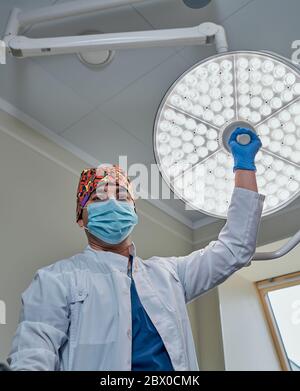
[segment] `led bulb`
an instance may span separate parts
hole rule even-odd
[[[210,86],[215,88],[219,86],[221,82],[220,76],[219,78],[217,75],[213,75],[209,77],[208,80]]]
[[[271,86],[273,84],[274,80],[273,76],[269,74],[265,74],[264,76],[263,74],[262,80],[262,84],[265,86]]]
[[[193,144],[191,143],[185,143],[182,145],[182,149],[184,153],[189,154],[192,152],[193,152],[194,148]]]
[[[201,146],[205,144],[205,140],[204,137],[203,137],[199,135],[195,137],[194,137],[193,141],[194,145],[198,147],[199,146]]]
[[[271,136],[273,140],[279,141],[283,139],[284,134],[282,130],[280,129],[276,129],[272,132]]]
[[[178,148],[180,147],[182,143],[181,139],[180,139],[176,137],[171,137],[170,140],[170,144],[171,148],[176,149],[174,148]]]
[[[210,110],[206,110],[205,112],[204,110],[203,119],[209,122],[213,120],[214,116],[214,113]]]
[[[281,93],[281,98],[284,102],[288,102],[292,100],[293,98],[293,93],[291,91],[287,90]]]
[[[269,116],[270,115],[272,111],[271,107],[267,104],[263,104],[260,108],[259,110],[261,114],[261,115],[265,116]]]
[[[278,193],[278,197],[281,201],[285,201],[286,200],[290,197],[290,193],[286,190],[284,189],[280,189],[280,191]]]
[[[186,119],[186,118],[183,114],[179,113],[180,114],[177,114],[174,120],[177,125],[181,126],[185,123]]]
[[[231,108],[234,104],[234,99],[232,97],[228,96],[224,98],[223,101],[223,105],[227,108]]]
[[[183,132],[181,136],[184,142],[185,141],[191,141],[193,138],[193,133],[190,131],[187,130]]]
[[[208,71],[205,67],[201,66],[197,68],[195,72],[196,77],[197,77],[202,80],[205,80],[208,76]]]
[[[216,151],[218,148],[218,143],[215,141],[211,141],[213,140],[207,142],[207,147],[209,151]]]
[[[159,134],[158,138],[159,142],[164,143],[165,143],[169,142],[170,138],[170,135],[168,133],[164,132],[163,132]]]
[[[252,84],[250,88],[250,93],[255,96],[255,95],[259,95],[263,92],[262,91],[263,88],[261,84]]]
[[[285,84],[289,86],[292,86],[296,81],[296,77],[293,73],[289,73],[285,76],[284,81],[285,79]]]
[[[185,125],[187,129],[192,130],[196,129],[197,124],[195,120],[190,118],[186,121]]]
[[[179,137],[182,133],[183,132],[182,128],[176,125],[174,125],[170,130],[170,134],[175,137]]]
[[[296,95],[300,95],[300,83],[298,83],[294,85],[293,88],[293,93]]]
[[[215,116],[213,121],[216,126],[220,127],[225,123],[225,119],[224,118],[222,115],[217,115]]]
[[[200,135],[204,135],[207,131],[207,126],[201,123],[199,124],[198,124],[196,129],[196,133]]]
[[[264,136],[269,134],[270,133],[270,129],[269,128],[266,124],[261,124],[263,125],[260,125],[258,129],[259,133],[259,135]]]
[[[223,113],[224,114],[224,118],[227,120],[231,120],[233,119],[235,115],[235,111],[232,109],[225,109]]]
[[[279,151],[281,147],[281,144],[280,143],[276,141],[272,141],[269,146],[269,149],[273,152],[275,153]]]
[[[159,147],[159,153],[163,156],[168,155],[171,151],[171,147],[169,145],[165,144],[161,144]]]
[[[249,75],[247,71],[240,71],[237,76],[239,81],[243,83],[247,82],[249,78]]]
[[[294,123],[292,122],[288,122],[284,124],[283,128],[285,132],[290,133],[294,133],[296,131],[296,127]]]
[[[282,102],[280,98],[276,97],[275,97],[271,100],[270,104],[273,109],[278,109],[282,106]]]
[[[287,146],[291,146],[295,144],[296,142],[296,137],[292,134],[288,134],[290,135],[286,135],[284,138],[284,144],[289,145]]]
[[[217,113],[221,111],[223,107],[222,103],[220,101],[216,100],[217,101],[213,101],[211,104],[211,106],[210,106],[213,111]]]
[[[295,116],[300,114],[300,104],[295,104],[291,106],[290,105],[289,109],[288,109],[291,115],[295,115]]]
[[[277,65],[275,68],[273,73],[275,78],[280,78],[280,79],[284,77],[286,73],[285,67],[281,65]]]
[[[211,62],[208,66],[208,71],[213,74],[218,72],[220,68],[219,64],[215,62]]]
[[[188,93],[189,89],[188,86],[183,83],[181,83],[177,86],[176,90],[179,94],[184,96]]]
[[[207,156],[208,154],[208,149],[205,147],[200,147],[197,149],[197,153],[201,159],[202,158],[203,158]]]
[[[196,86],[197,82],[197,78],[195,76],[191,75],[187,75],[185,79],[186,84],[191,87],[192,87]]]
[[[255,97],[251,99],[251,107],[255,109],[258,109],[262,104],[262,99],[258,97]]]
[[[203,107],[199,105],[196,105],[194,106],[192,111],[195,116],[200,117],[202,116],[204,111]]]
[[[286,110],[284,110],[280,112],[279,115],[279,120],[283,122],[284,123],[290,121],[291,117],[290,113]]]
[[[248,94],[250,90],[250,85],[246,83],[242,83],[238,85],[238,92],[241,94]]]
[[[256,57],[255,57],[250,60],[250,65],[251,69],[255,71],[259,69],[261,67],[262,63],[260,59]]]
[[[267,60],[263,62],[262,67],[262,71],[266,73],[272,72],[274,68],[274,63],[272,61],[268,60]]]
[[[242,106],[248,106],[250,102],[250,100],[249,95],[241,95],[238,99],[239,104]]]
[[[272,117],[274,118],[271,118],[268,122],[268,126],[273,129],[276,129],[280,127],[280,121],[276,118]]]
[[[265,88],[262,92],[262,98],[267,101],[271,100],[274,96],[274,94],[273,90],[269,88]]]
[[[210,104],[211,103],[211,99],[209,95],[202,95],[199,100],[199,103],[205,107],[208,107]]]
[[[248,67],[248,60],[245,58],[239,58],[237,62],[237,64],[238,70],[239,68],[244,69]]]
[[[166,120],[170,120],[169,121],[173,119],[175,116],[176,115],[174,110],[170,109],[168,109],[164,111],[164,118],[165,116]]]
[[[210,91],[210,97],[215,100],[220,98],[221,96],[221,92],[220,88],[212,88]]]
[[[204,93],[202,94],[206,94],[209,90],[210,87],[208,82],[207,82],[203,80],[204,81],[199,82],[198,84],[198,88],[199,92]]]
[[[280,93],[284,91],[285,90],[285,86],[283,82],[278,80],[273,84],[273,91],[276,93]]]
[[[251,73],[250,78],[250,79],[252,83],[256,83],[260,82],[260,81],[262,77],[262,76],[261,72],[255,71]]]
[[[232,62],[228,60],[225,60],[221,62],[221,66],[222,70],[227,71],[229,72],[232,68]]]
[[[213,140],[217,138],[217,134],[218,135],[216,130],[214,129],[209,129],[206,135],[209,140]]]
[[[256,112],[252,112],[250,115],[249,121],[250,120],[253,124],[254,122],[254,124],[259,122],[261,121],[261,117],[260,113]]]
[[[232,85],[228,84],[224,84],[221,88],[221,91],[225,96],[233,94],[233,92],[234,90]]]
[[[228,72],[224,73],[221,76],[221,81],[226,84],[228,84],[232,82],[233,81],[233,77],[231,73],[226,73]]]

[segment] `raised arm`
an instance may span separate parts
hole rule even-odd
[[[179,278],[184,288],[186,302],[189,302],[203,293],[221,283],[237,270],[244,266],[248,265],[255,252],[257,237],[265,196],[258,193],[256,181],[254,160],[257,152],[261,146],[261,142],[254,132],[247,129],[242,129],[238,128],[232,135],[229,141],[234,158],[235,186],[232,196],[226,223],[218,236],[218,239],[209,243],[204,249],[198,250],[185,257],[173,258],[172,262],[176,269]],[[251,142],[247,145],[241,145],[236,141],[236,137],[243,133],[248,133],[251,138]]]

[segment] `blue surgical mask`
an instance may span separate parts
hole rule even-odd
[[[125,201],[120,201],[113,198],[107,199],[109,200],[92,203],[87,206],[88,218],[87,230],[93,235],[103,241],[110,244],[118,244],[128,237],[131,232],[138,221],[138,217],[134,209],[133,205]]]

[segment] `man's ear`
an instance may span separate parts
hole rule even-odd
[[[77,222],[77,223],[81,229],[82,227],[83,229],[84,225],[83,220],[81,219],[80,218]]]

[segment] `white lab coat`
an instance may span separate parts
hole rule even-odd
[[[109,252],[95,251],[88,245],[83,252],[38,270],[31,284],[22,294],[22,308],[19,325],[15,334],[8,362],[13,370],[131,370],[131,318],[130,279],[127,274],[127,257]],[[241,188],[234,188],[227,220],[217,239],[203,249],[195,251],[187,256],[162,258],[155,256],[144,261],[134,254],[133,276],[141,302],[160,335],[170,356],[174,369],[178,371],[199,370],[195,350],[186,304],[222,282],[238,269],[249,264],[255,251],[257,236],[265,195]],[[136,253],[133,245],[131,251]]]

